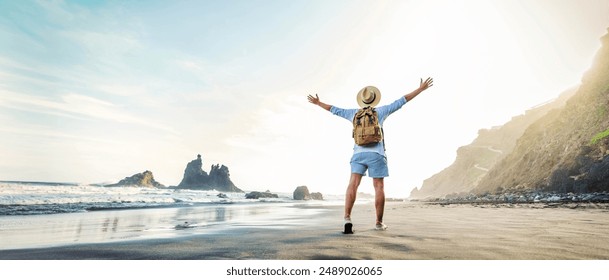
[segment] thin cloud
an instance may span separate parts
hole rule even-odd
[[[81,141],[109,144],[118,145],[122,143],[120,141],[116,141],[110,140],[106,138],[96,137],[87,137],[80,135],[65,133],[60,132],[54,129],[51,129],[40,126],[30,126],[28,127],[0,127],[0,132],[11,134],[16,134],[32,136],[47,138],[54,138],[67,139]]]
[[[110,102],[87,96],[75,94],[68,94],[61,96],[61,101],[57,101],[38,97],[14,93],[2,90],[0,90],[0,106],[27,111],[80,118],[85,117],[85,118],[98,119],[144,126],[173,133],[177,133],[170,127],[152,122],[130,114],[120,107]]]

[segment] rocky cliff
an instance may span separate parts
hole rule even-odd
[[[151,171],[146,170],[144,172],[133,175],[134,176],[127,177],[115,184],[107,185],[109,187],[130,186],[151,187],[166,187],[156,181],[155,181],[154,177]]]
[[[519,138],[513,151],[491,169],[472,192],[477,193],[514,192],[536,190],[563,193],[568,192],[581,193],[603,191],[609,191],[609,141],[609,62],[609,33],[601,38],[602,45],[596,55],[591,68],[584,74],[580,86],[574,96],[569,99],[563,108],[551,111],[527,128],[523,135]]]
[[[514,118],[503,126],[489,130],[481,130],[478,137],[473,143],[458,150],[455,162],[443,171],[426,180],[420,190],[415,188],[409,198],[428,198],[470,194],[497,193],[518,193],[536,191],[561,193],[576,192],[583,193],[609,190],[609,113],[609,33],[601,38],[602,46],[596,55],[591,69],[584,74],[581,84],[575,91],[563,93],[557,100],[530,110],[523,115]]]
[[[215,190],[223,192],[243,192],[242,190],[236,187],[230,179],[230,175],[228,167],[219,164],[211,166],[211,169],[209,174],[202,170],[202,160],[201,155],[198,155],[196,159],[188,163],[185,169],[183,178],[177,188],[207,190]]]
[[[477,138],[471,144],[459,148],[454,162],[447,168],[425,180],[420,189],[414,189],[409,196],[414,199],[431,198],[437,198],[456,193],[466,193],[474,189],[488,172],[492,168],[507,155],[512,152],[517,141],[522,135],[527,127],[552,110],[559,108],[565,105],[567,99],[574,94],[576,90],[567,90],[556,99],[528,110],[524,114],[514,117],[508,122],[501,126],[479,130]]]

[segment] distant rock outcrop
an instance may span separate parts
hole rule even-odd
[[[254,191],[247,194],[246,194],[245,198],[248,199],[270,198],[278,198],[278,194],[274,194],[267,190],[266,192],[262,192]]]
[[[306,186],[298,186],[293,193],[293,199],[296,200],[312,200],[310,199],[317,200],[323,200],[323,196],[320,192],[310,193],[308,187]]]
[[[293,193],[293,199],[296,200],[310,200],[311,198],[310,193],[307,187],[305,186],[298,186]]]
[[[314,192],[310,194],[311,198],[311,199],[316,200],[323,200],[323,196],[322,193],[318,192]]]
[[[130,186],[149,187],[166,187],[156,181],[155,182],[153,175],[151,171],[145,170],[147,171],[142,172],[129,177],[127,177],[115,184],[107,185],[105,186],[110,187]]]
[[[226,166],[217,164],[211,166],[210,174],[208,174],[202,170],[202,159],[200,153],[196,159],[188,163],[184,172],[184,176],[177,188],[186,189],[209,190],[215,190],[223,192],[243,192],[241,189],[237,188],[231,180],[229,170]]]

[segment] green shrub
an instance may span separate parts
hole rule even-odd
[[[591,143],[594,144],[595,144],[599,141],[608,136],[609,136],[609,129],[608,129],[604,131],[596,134],[591,140]]]

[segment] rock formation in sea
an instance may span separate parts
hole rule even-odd
[[[591,67],[583,76],[580,86],[572,93],[565,93],[555,101],[533,109],[501,127],[481,132],[471,145],[460,148],[455,162],[443,171],[426,180],[421,188],[413,190],[410,198],[428,198],[450,196],[464,197],[470,195],[496,194],[551,193],[588,193],[609,191],[609,33],[601,38],[602,46],[598,51]]]
[[[312,192],[311,194],[310,192],[311,199],[314,200],[323,200],[323,194],[319,192]]]
[[[278,198],[278,195],[276,194],[271,193],[268,189],[266,192],[262,192],[254,191],[251,192],[246,194],[245,198],[248,199],[270,198]]]
[[[147,187],[165,187],[164,185],[159,183],[155,180],[153,175],[151,171],[146,170],[144,172],[133,175],[134,176],[127,177],[121,180],[117,184],[105,185],[108,187],[132,186]]]
[[[212,166],[209,174],[202,169],[202,156],[199,154],[196,159],[188,163],[185,169],[183,178],[179,185],[175,188],[186,189],[209,190],[216,190],[222,192],[244,192],[234,185],[234,184],[230,179],[230,175],[228,167],[217,164]]]
[[[323,200],[323,196],[322,194],[318,192],[310,193],[308,187],[306,186],[299,186],[294,190],[293,195],[293,199],[296,200],[312,200],[310,199],[317,200]]]
[[[293,199],[296,200],[309,200],[311,199],[309,190],[308,190],[307,186],[300,186],[296,188],[293,193]]]

